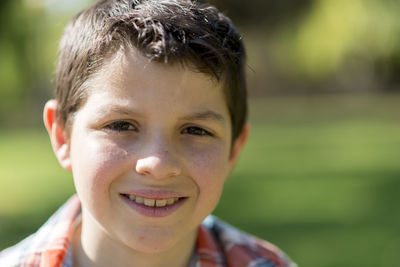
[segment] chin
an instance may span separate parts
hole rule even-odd
[[[136,242],[133,244],[129,244],[131,249],[132,249],[139,252],[147,254],[156,254],[165,252],[169,250],[173,247],[175,243],[169,241],[158,239],[154,239],[156,240],[149,240]]]
[[[138,235],[127,240],[126,237],[122,240],[127,246],[133,250],[143,253],[147,253],[152,254],[165,252],[169,250],[177,244],[176,238],[174,238],[174,235],[157,234],[155,230],[152,234],[146,233],[142,233]]]

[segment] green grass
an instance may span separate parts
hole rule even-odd
[[[40,225],[44,223],[51,213],[55,211],[60,204],[64,202],[73,191],[72,179],[70,173],[62,170],[59,166],[54,156],[45,130],[20,130],[0,132],[0,173],[1,177],[0,182],[0,249],[8,246],[18,241],[22,238],[35,231]]]
[[[252,130],[248,145],[241,156],[238,164],[226,186],[223,197],[215,213],[238,227],[275,243],[287,252],[300,266],[315,267],[400,266],[400,257],[398,253],[400,246],[400,211],[398,207],[400,200],[400,114],[398,106],[400,96],[349,95],[343,96],[272,98],[265,100],[252,101],[251,119]],[[19,130],[0,133],[0,175],[0,248],[7,247],[36,229],[73,192],[72,177],[58,166],[44,130]]]

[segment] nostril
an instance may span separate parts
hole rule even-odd
[[[163,157],[151,156],[137,160],[136,165],[136,172],[141,175],[151,176],[156,179],[176,176],[180,175],[180,171],[181,173],[179,162],[173,160],[169,157]]]
[[[137,169],[137,173],[143,176],[150,175],[150,172],[148,171],[138,171]]]
[[[160,165],[160,160],[156,157],[153,156],[144,158],[138,160],[136,164],[136,170],[138,173],[145,174],[149,174],[153,172],[157,167],[157,165]]]

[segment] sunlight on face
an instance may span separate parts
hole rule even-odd
[[[74,118],[71,135],[70,154],[75,185],[83,207],[83,229],[92,236],[107,238],[114,242],[138,251],[149,252],[163,251],[179,246],[190,246],[194,241],[197,227],[202,221],[217,205],[225,182],[232,167],[230,156],[231,132],[231,122],[223,91],[222,85],[203,74],[192,71],[179,65],[168,65],[161,63],[150,62],[135,51],[119,52],[88,83],[90,90],[87,101]]]

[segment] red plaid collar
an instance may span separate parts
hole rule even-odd
[[[212,216],[209,216],[199,228],[194,262],[196,267],[241,267],[245,266],[292,267],[297,266],[289,260],[284,253],[270,243],[256,238],[244,233]],[[72,267],[72,256],[70,249],[70,242],[74,227],[74,223],[80,214],[81,204],[76,194],[67,201],[37,232],[15,246],[5,250],[0,255],[0,266],[5,267],[11,266],[26,267]]]

